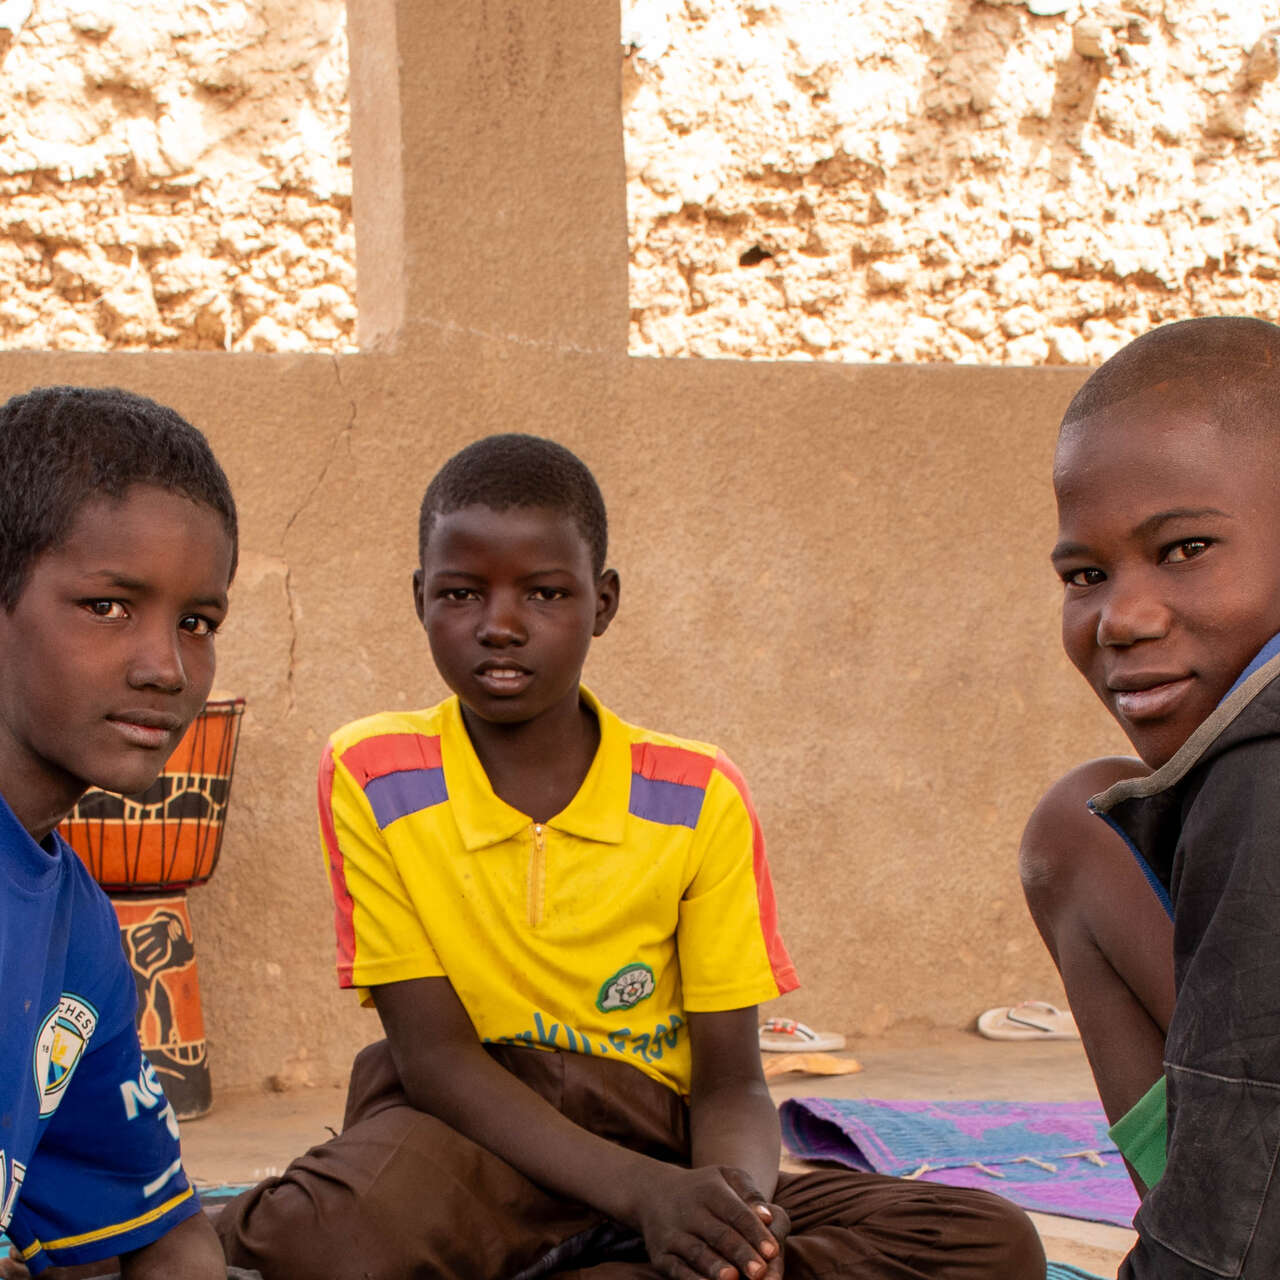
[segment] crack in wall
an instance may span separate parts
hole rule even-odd
[[[297,521],[325,485],[338,454],[344,447],[348,460],[352,457],[351,438],[356,428],[358,412],[357,400],[348,393],[348,415],[331,440],[324,463],[319,473],[287,520],[280,540],[281,556],[285,564],[284,587],[289,618],[288,662],[285,679],[286,701],[285,717],[292,715],[296,709],[296,679],[299,636],[299,605],[288,550],[289,537]],[[345,392],[340,361],[336,355],[330,357],[335,380],[340,390]]]

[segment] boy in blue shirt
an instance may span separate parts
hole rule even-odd
[[[13,1243],[15,1260],[0,1262],[0,1275],[71,1268],[119,1255],[124,1280],[213,1280],[226,1275],[221,1251],[181,1165],[176,1118],[138,1044],[134,987],[112,906],[55,828],[89,785],[130,795],[148,788],[207,697],[214,673],[214,635],[225,614],[237,547],[236,513],[229,487],[203,436],[170,409],[121,390],[49,386],[0,405],[0,1027],[0,1224]]]
[[[1105,1108],[1143,1199],[1135,1220],[1139,1240],[1119,1271],[1123,1280],[1272,1280],[1280,1271],[1280,960],[1280,359],[1280,326],[1235,316],[1178,322],[1140,337],[1096,371],[1070,404],[1061,428],[1053,472],[1061,527],[1052,562],[1064,582],[1063,635],[1066,652],[1123,728],[1141,758],[1093,761],[1068,774],[1042,799],[1023,836],[1022,869],[1029,905],[1063,977]]]

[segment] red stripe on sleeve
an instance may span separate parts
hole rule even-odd
[[[360,741],[343,753],[342,762],[362,789],[372,780],[395,772],[439,768],[442,764],[440,737],[403,733],[377,735]]]
[[[632,743],[632,772],[646,778],[692,786],[705,789],[716,761],[709,755],[687,749],[648,742]]]
[[[753,835],[753,863],[761,927],[771,968],[781,995],[799,986],[798,975],[779,932],[776,900],[766,853],[762,829],[752,803],[746,781],[731,760],[721,751],[717,753],[714,765],[736,788],[750,817]]]
[[[336,837],[332,808],[332,794],[335,762],[331,743],[326,748],[322,757],[318,779],[318,804],[320,828],[327,855],[329,875],[334,906],[334,920],[337,950],[337,970],[338,982],[341,987],[351,987],[355,985],[352,979],[355,951],[355,940],[353,920],[353,901],[346,883],[343,856]]]

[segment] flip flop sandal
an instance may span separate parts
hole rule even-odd
[[[1072,1013],[1045,1002],[1028,1001],[1014,1006],[993,1008],[983,1013],[977,1020],[977,1029],[984,1037],[995,1040],[1069,1040],[1080,1039]]]
[[[759,1045],[761,1050],[767,1052],[803,1052],[837,1050],[845,1047],[845,1037],[839,1033],[816,1032],[806,1025],[791,1019],[772,1017],[763,1023],[759,1031]]]

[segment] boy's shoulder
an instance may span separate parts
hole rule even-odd
[[[11,994],[42,992],[41,1018],[63,1005],[73,1011],[86,1042],[97,1028],[109,1039],[124,1022],[133,1022],[133,985],[121,946],[120,926],[110,901],[82,861],[57,832],[52,835],[49,849],[38,846],[18,828],[7,806],[0,815],[0,968],[5,976],[5,991]],[[14,1008],[6,1008],[5,1013],[21,1019]]]
[[[709,771],[724,754],[715,744],[631,723],[604,706],[590,691],[584,688],[583,693],[588,704],[596,713],[601,723],[603,736],[607,739],[617,734],[625,738],[631,750],[633,772],[646,774],[655,769],[661,770],[664,760],[669,768],[682,761],[696,773]]]
[[[633,747],[651,747],[658,751],[667,750],[709,758],[713,760],[722,753],[715,744],[637,725],[617,718],[627,735]]]
[[[25,830],[0,794],[0,908],[6,915],[52,908],[60,913],[74,913],[76,926],[69,933],[68,942],[73,947],[80,945],[92,924],[95,935],[102,934],[118,942],[118,926],[110,901],[85,864],[56,827],[44,843],[38,844]]]
[[[664,811],[667,807],[665,788],[671,785],[691,788],[701,793],[709,790],[716,776],[751,807],[746,782],[737,767],[724,751],[714,744],[632,724],[613,716],[629,740],[632,778],[632,813],[639,812],[636,808],[646,790],[654,791],[653,798]]]
[[[447,710],[453,699],[447,699],[433,707],[415,710],[402,710],[378,712],[347,723],[332,733],[329,738],[328,749],[335,758],[342,758],[356,748],[368,743],[366,750],[381,742],[386,749],[395,750],[397,738],[401,747],[407,745],[403,739],[439,739],[444,730]]]

